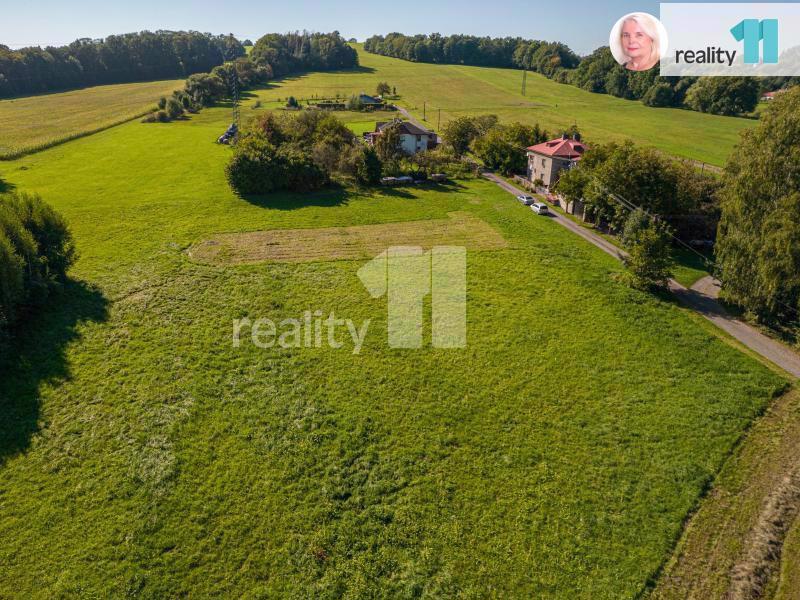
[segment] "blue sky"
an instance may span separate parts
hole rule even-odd
[[[2,1],[5,5],[0,11],[0,43],[13,47],[28,45],[61,45],[80,37],[97,37],[146,29],[191,29],[216,33],[234,33],[238,37],[256,39],[263,33],[295,30],[340,31],[346,38],[355,37],[361,40],[373,34],[399,31],[408,34],[438,32],[443,34],[460,33],[496,36],[519,36],[527,38],[563,41],[581,55],[607,43],[608,33],[616,20],[626,12],[641,11],[659,15],[658,1],[650,0],[633,0],[537,2],[533,0],[438,0],[405,0],[398,3],[343,0],[320,1],[302,0],[258,0],[233,3],[205,0],[139,0],[135,2],[112,3],[107,0],[30,0],[23,2]]]

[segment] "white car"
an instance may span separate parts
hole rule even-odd
[[[518,195],[517,198],[521,203],[527,206],[531,205],[534,203],[534,199],[532,196],[528,195]]]
[[[535,202],[530,205],[531,210],[540,215],[545,215],[549,214],[549,210],[546,204],[539,202]]]

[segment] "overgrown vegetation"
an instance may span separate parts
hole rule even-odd
[[[726,165],[721,192],[722,208],[717,252],[724,298],[749,311],[759,319],[770,324],[797,329],[800,306],[800,88],[795,88],[774,100],[756,128],[745,133]]]
[[[241,138],[226,169],[229,184],[240,194],[265,194],[281,190],[309,192],[327,185],[334,176],[344,176],[362,184],[374,184],[380,179],[381,165],[374,150],[358,141],[354,133],[332,114],[319,111],[306,111],[301,113],[283,114],[266,113],[257,119],[252,129]]]
[[[75,259],[75,249],[70,232],[63,218],[36,195],[14,192],[0,195],[0,337],[8,325],[15,323],[23,310],[39,306],[46,301],[50,291],[64,281],[67,270]]]
[[[660,217],[675,230],[677,236],[688,241],[713,239],[719,214],[717,195],[720,183],[714,175],[702,172],[690,163],[675,160],[651,148],[641,148],[630,142],[622,144],[591,144],[576,167],[561,173],[555,189],[568,200],[583,202],[591,219],[607,222],[614,231],[621,232],[623,228],[632,204]]]
[[[762,92],[795,85],[800,77],[775,77],[758,79],[750,77],[712,78],[680,77],[659,77],[657,69],[641,72],[631,71],[618,64],[607,46],[599,48],[587,57],[580,58],[563,43],[517,38],[496,38],[461,35],[442,36],[438,34],[409,36],[398,33],[391,33],[385,36],[375,35],[366,40],[364,47],[368,52],[419,62],[425,62],[525,69],[539,73],[560,83],[568,83],[594,93],[604,93],[627,99],[639,99],[649,107],[685,107],[703,112],[728,115],[753,112]]]
[[[526,147],[547,140],[547,132],[537,124],[529,126],[516,122],[508,124],[500,124],[497,116],[493,114],[475,116],[461,116],[449,121],[442,130],[442,137],[445,144],[456,156],[460,157],[471,151],[483,161],[484,165],[508,175],[525,171],[527,162]]]

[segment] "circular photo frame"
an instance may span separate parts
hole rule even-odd
[[[630,70],[637,71],[645,71],[651,69],[659,64],[660,59],[666,55],[668,48],[668,36],[665,28],[659,19],[647,13],[635,12],[624,15],[616,22],[609,35],[609,46],[613,56],[618,63]]]

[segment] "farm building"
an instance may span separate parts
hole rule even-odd
[[[527,170],[527,177],[531,182],[541,180],[545,188],[549,189],[558,179],[558,175],[562,170],[571,168],[580,160],[587,147],[580,139],[580,135],[576,134],[571,138],[565,133],[562,137],[541,143],[527,148],[528,165]]]
[[[397,125],[399,129],[402,151],[408,155],[413,155],[421,151],[435,148],[437,144],[437,137],[435,132],[423,129],[407,121],[396,120],[386,122],[378,122],[374,131],[365,133],[365,139],[370,145],[374,144],[378,136],[388,127]]]
[[[383,104],[383,100],[366,94],[362,92],[359,96],[359,100],[362,105],[369,106],[377,106]]]

